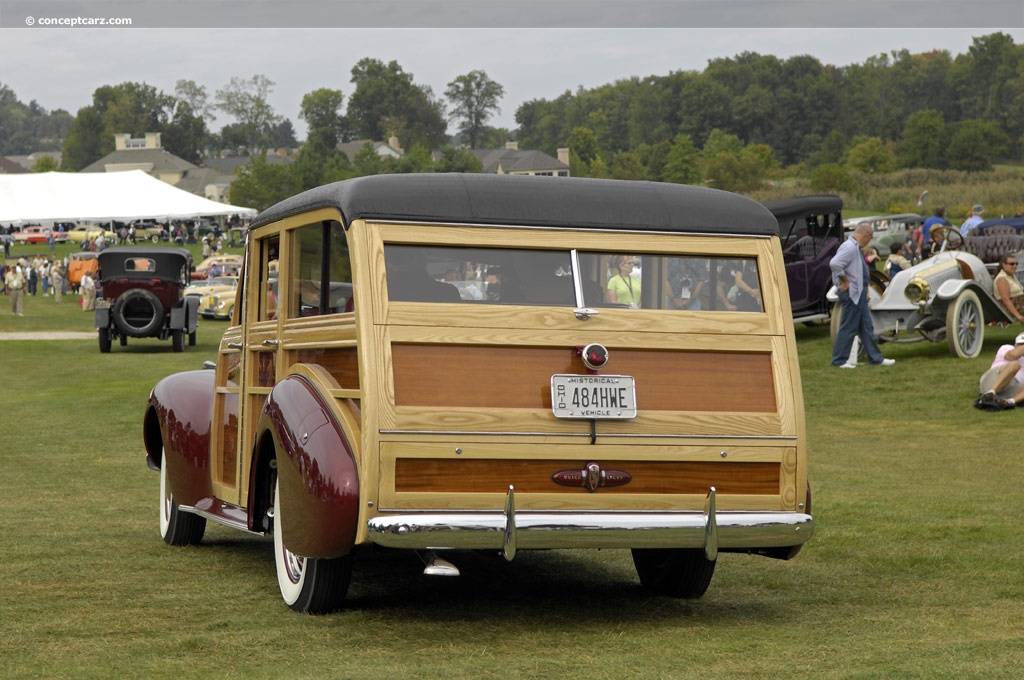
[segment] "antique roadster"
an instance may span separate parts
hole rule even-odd
[[[877,342],[918,342],[924,340],[935,342],[946,340],[953,355],[963,358],[974,358],[981,352],[986,322],[1013,322],[1014,318],[1008,314],[998,302],[993,290],[993,278],[984,262],[974,254],[957,249],[963,246],[963,240],[955,228],[941,227],[944,238],[943,250],[934,256],[898,273],[882,287],[874,284],[869,288],[869,303]],[[834,286],[827,296],[834,303],[831,322],[831,337],[835,340],[841,318],[841,308]]]
[[[191,252],[180,248],[112,247],[99,253],[99,289],[102,294],[96,301],[95,320],[101,353],[110,353],[113,338],[118,338],[122,346],[126,345],[129,337],[138,338],[154,337],[164,340],[171,338],[173,352],[184,351],[186,335],[189,345],[195,345],[198,319],[198,299],[194,296],[184,296],[183,292],[188,284],[192,263]]]

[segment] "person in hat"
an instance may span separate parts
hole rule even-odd
[[[1008,344],[1000,346],[990,367],[979,379],[979,396],[975,403],[976,408],[987,410],[1005,410],[1014,408],[1019,404],[1024,405],[1024,332],[1016,336],[1013,346]]]
[[[926,253],[931,253],[931,231],[934,226],[951,226],[946,217],[946,206],[937,206],[934,211],[933,215],[925,220],[923,224],[914,233],[914,237],[917,247],[917,251],[922,258],[927,257]]]
[[[984,206],[977,204],[973,206],[968,217],[961,226],[960,231],[961,236],[965,237],[981,223],[984,221]]]

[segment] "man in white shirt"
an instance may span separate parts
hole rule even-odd
[[[868,301],[868,287],[870,283],[870,274],[862,249],[870,243],[873,235],[873,228],[868,222],[859,223],[852,235],[843,242],[830,262],[833,282],[837,289],[841,308],[841,319],[834,343],[831,363],[833,367],[851,369],[856,367],[856,363],[848,361],[855,338],[859,338],[871,365],[892,366],[896,360],[883,357],[874,337],[874,331]]]

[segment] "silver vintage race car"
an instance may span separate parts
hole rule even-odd
[[[898,273],[883,285],[873,279],[869,292],[869,303],[877,342],[918,342],[924,340],[939,342],[946,340],[953,355],[962,358],[977,357],[982,349],[986,322],[1015,322],[998,302],[993,290],[993,277],[985,263],[977,255],[961,250],[963,240],[955,229],[944,227],[944,248],[934,256]],[[835,286],[827,293],[833,308],[831,319],[831,335],[834,343],[841,319],[841,308]]]

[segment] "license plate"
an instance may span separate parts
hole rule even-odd
[[[590,375],[556,374],[551,377],[552,410],[555,417],[573,419],[630,419],[636,417],[635,382],[633,376],[611,375]]]

